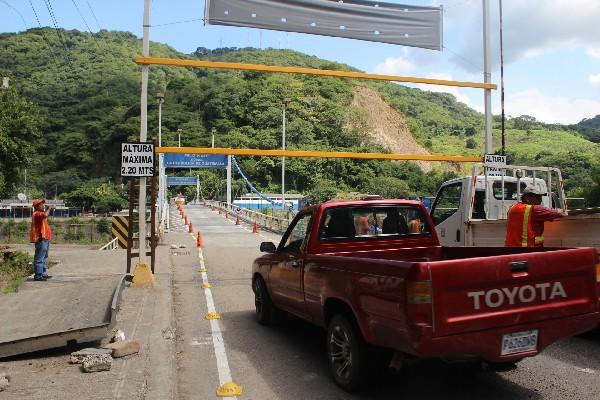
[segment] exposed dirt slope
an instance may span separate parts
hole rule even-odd
[[[389,149],[394,153],[411,154],[420,154],[424,155],[431,154],[427,149],[417,143],[408,128],[406,118],[387,103],[384,100],[377,91],[371,88],[359,86],[355,86],[355,91],[352,105],[365,112],[361,113],[367,120],[368,132],[376,143],[380,144]],[[420,161],[415,161],[424,171],[428,171],[432,169],[432,163]]]

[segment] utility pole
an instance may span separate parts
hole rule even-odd
[[[288,106],[291,101],[289,98],[284,98],[282,104],[283,109],[283,113],[282,120],[283,118],[282,127],[282,150],[286,150],[286,111]],[[282,210],[285,210],[285,155],[282,158],[282,167],[281,192]]]
[[[214,127],[211,129],[212,139],[212,148],[216,147],[215,146],[215,135],[216,129]]]
[[[164,202],[164,184],[163,161],[163,154],[159,154],[159,191],[158,195],[159,209],[160,220],[161,220],[164,212],[163,208]],[[163,93],[157,93],[156,97],[158,105],[158,146],[161,147],[162,145],[162,104],[164,103],[165,97]]]
[[[181,135],[182,129],[177,129],[178,137],[178,147],[181,147]]]
[[[500,34],[500,68],[501,80],[500,84],[501,90],[501,147],[501,154],[505,156],[505,107],[504,100],[505,102],[504,81],[504,68],[503,45],[503,13],[502,0],[499,0],[499,12]]]
[[[483,28],[484,62],[484,83],[491,83],[491,68],[490,35],[490,13],[489,0],[483,0]],[[485,153],[490,155],[493,151],[492,134],[492,121],[491,98],[491,89],[484,89],[485,124]]]
[[[146,264],[146,177],[140,177],[138,214],[139,212],[139,265]],[[140,142],[147,142],[147,103],[148,89],[149,65],[142,65],[141,69],[142,77],[141,100],[141,115],[140,138]],[[144,0],[143,33],[143,38],[142,55],[149,58],[149,39],[150,17],[150,0]]]

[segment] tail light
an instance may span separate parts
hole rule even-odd
[[[600,264],[596,264],[596,279],[597,283],[599,283],[600,285]]]
[[[425,280],[421,280],[419,281],[407,281],[406,286],[407,308],[408,320],[414,324],[423,325],[432,325],[432,288],[431,281]]]

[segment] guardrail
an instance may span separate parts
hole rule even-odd
[[[118,243],[118,238],[116,237],[99,249],[100,250],[116,250],[119,248]]]
[[[244,208],[240,208],[239,216],[241,220],[252,224],[256,222],[260,228],[283,234],[287,229],[291,222],[291,214],[286,218],[277,217],[265,214]],[[217,208],[230,213],[234,219],[238,215],[236,211],[239,207],[237,206],[223,202],[208,200],[205,203],[209,206]]]

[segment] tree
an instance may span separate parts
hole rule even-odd
[[[114,211],[118,211],[127,206],[127,201],[123,196],[118,185],[107,183],[102,183],[97,180],[92,180],[81,185],[74,190],[68,193],[62,195],[68,205],[81,207],[84,210],[92,210],[96,212],[103,213]]]
[[[34,156],[36,148],[36,141],[41,138],[39,112],[35,106],[17,93],[13,85],[10,89],[0,91],[0,197],[8,197],[13,195],[19,183],[22,175],[21,171],[35,164]]]
[[[368,181],[363,184],[362,189],[366,194],[375,194],[383,196],[385,198],[397,199],[408,198],[415,195],[415,194],[410,188],[406,181],[390,176],[379,176]]]

